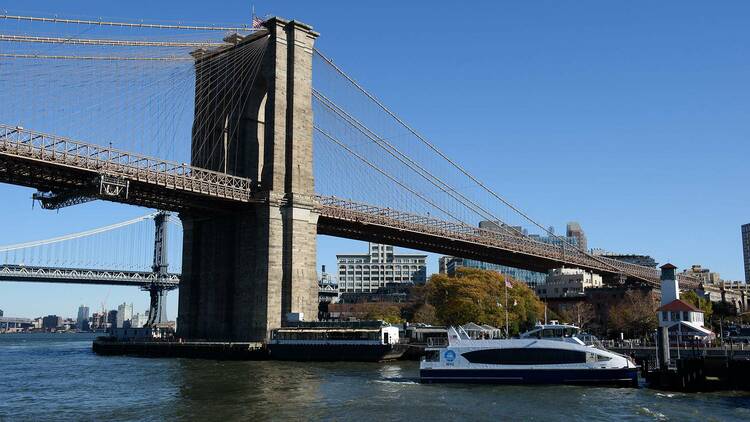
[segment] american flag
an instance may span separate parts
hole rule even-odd
[[[252,19],[252,28],[254,29],[258,29],[262,27],[262,25],[265,21],[262,19],[256,16],[253,16]]]
[[[507,288],[511,288],[512,289],[513,287],[510,281],[506,278],[505,281],[505,285]]]

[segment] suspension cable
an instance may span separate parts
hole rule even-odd
[[[576,250],[597,261],[619,272],[624,271],[611,263],[609,263],[573,244],[567,239],[559,236],[532,218],[527,214],[512,204],[486,185],[449,157],[387,107],[383,103],[335,64],[331,59],[322,54],[319,50],[315,48],[314,52],[338,73],[348,81],[365,96],[372,101],[381,109],[406,129],[430,149],[491,195],[515,212],[550,236],[572,247]]]
[[[55,37],[45,37],[17,35],[0,34],[0,41],[13,42],[42,43],[80,45],[130,46],[153,47],[202,47],[206,48],[226,46],[229,43],[205,42],[190,41],[180,42],[144,41],[130,40],[100,39],[65,38]]]
[[[134,23],[123,22],[96,20],[66,19],[68,18],[51,18],[27,16],[10,15],[2,14],[0,19],[53,23],[78,24],[103,26],[126,27],[165,29],[221,31],[239,31],[248,32],[258,30],[255,28],[251,28],[246,25],[238,26],[198,26],[194,25],[162,24]]]
[[[134,224],[143,221],[154,218],[158,213],[154,212],[146,215],[122,222],[90,230],[43,240],[35,241],[4,246],[0,247],[0,252],[5,252],[23,249],[62,242],[69,240],[85,237],[109,231]]]
[[[40,59],[82,60],[100,60],[115,61],[119,60],[124,61],[193,61],[193,57],[137,57],[115,56],[87,56],[65,55],[53,55],[31,54],[22,54],[0,53],[0,58]]]
[[[378,166],[360,154],[350,148],[330,134],[314,124],[314,129],[346,151],[366,164],[387,178],[434,207],[458,222],[465,224],[462,220],[433,202],[433,201],[403,183],[383,169]]]

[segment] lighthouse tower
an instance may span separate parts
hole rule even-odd
[[[667,263],[660,267],[661,269],[661,305],[663,306],[672,302],[675,300],[679,299],[679,285],[676,277],[675,270],[678,268],[670,263]]]

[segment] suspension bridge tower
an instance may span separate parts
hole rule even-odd
[[[179,292],[178,335],[184,338],[229,341],[259,341],[267,339],[270,330],[280,326],[289,313],[302,313],[307,321],[317,317],[316,237],[318,216],[313,209],[314,180],[313,176],[312,53],[317,35],[310,26],[294,21],[272,18],[264,23],[265,29],[243,38],[238,36],[227,37],[232,46],[212,51],[194,51],[196,73],[195,106],[192,146],[192,165],[250,178],[256,182],[255,203],[225,212],[184,212],[180,214],[184,227],[183,272]],[[214,76],[223,71],[224,78]]]

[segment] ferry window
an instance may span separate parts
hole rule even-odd
[[[687,310],[682,312],[683,316],[683,321],[689,321],[688,314]]]
[[[477,350],[465,353],[462,356],[472,363],[488,364],[524,365],[586,363],[586,352],[557,349],[525,349],[493,349]]]
[[[607,361],[611,360],[611,358],[603,355],[597,355],[597,361],[601,362],[603,361]]]
[[[440,360],[440,351],[438,350],[430,350],[426,352],[425,357],[425,361],[430,362],[439,362]]]
[[[667,321],[669,320],[668,313],[667,311],[662,311],[662,321]]]

